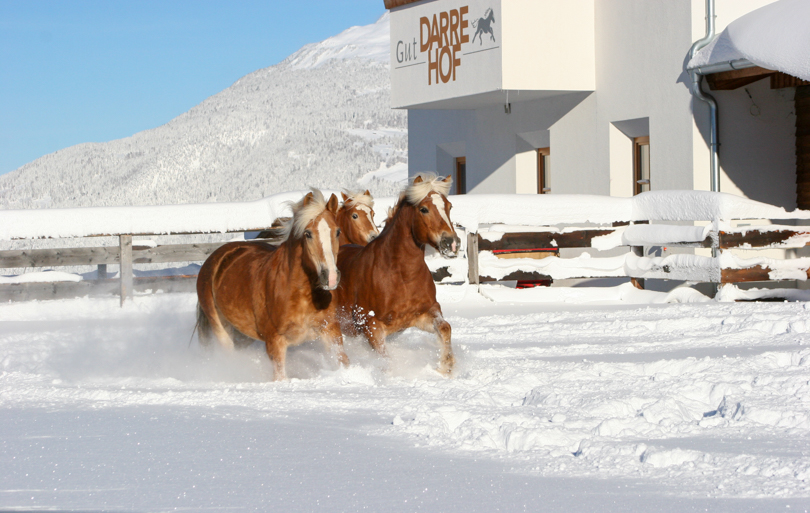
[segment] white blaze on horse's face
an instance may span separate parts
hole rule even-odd
[[[458,238],[447,214],[445,204],[446,200],[440,193],[431,193],[430,198],[439,213],[446,226],[446,232],[440,233],[438,247],[441,253],[445,256],[455,256],[458,251]]]
[[[318,232],[323,254],[323,261],[325,269],[328,274],[328,283],[324,288],[327,290],[334,290],[338,284],[338,273],[336,263],[336,251],[333,249],[337,247],[336,241],[333,241],[333,234],[328,222],[324,219],[321,219],[318,224]]]
[[[368,240],[369,242],[378,236],[379,236],[379,232],[375,225],[373,221],[373,212],[368,206],[364,205],[359,205],[354,208],[364,213],[372,229],[370,231]]]

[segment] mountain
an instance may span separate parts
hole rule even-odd
[[[389,17],[387,13],[374,24],[362,27],[353,27],[323,42],[307,45],[277,65],[252,73],[164,125],[112,142],[80,144],[46,155],[0,178],[0,209],[89,206],[165,204],[220,201],[247,201],[276,193],[313,186],[332,189],[368,187],[376,195],[392,195],[400,186],[394,180],[405,178],[407,171],[407,112],[391,110],[388,55]]]

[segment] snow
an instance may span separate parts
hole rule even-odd
[[[772,70],[777,70],[805,80],[810,80],[810,31],[806,22],[810,17],[810,4],[805,0],[780,0],[764,6],[741,17],[729,24],[725,30],[691,59],[686,67],[693,68],[742,59],[746,59],[758,66]]]
[[[0,276],[0,284],[38,283],[59,282],[75,282],[82,281],[82,277],[76,274],[54,271],[31,272],[15,276]]]
[[[589,223],[610,224],[617,221],[646,220],[683,221],[747,219],[810,219],[810,211],[797,210],[788,212],[782,208],[729,194],[703,191],[651,191],[629,198],[587,195],[526,195],[476,194],[451,196],[453,222],[475,232],[483,224],[524,225],[545,226],[559,224]],[[129,207],[95,207],[68,209],[0,210],[0,241],[18,238],[73,237],[126,233],[135,234],[206,233],[252,230],[269,226],[275,218],[288,214],[288,202],[298,200],[305,190],[277,194],[253,202],[215,203]],[[358,182],[361,186],[373,180],[399,184],[407,175],[407,164],[401,163],[390,166],[383,164],[376,170],[363,176]],[[673,236],[680,240],[704,240],[699,238],[705,228],[659,227],[662,235]],[[395,196],[374,199],[377,211],[384,212],[397,201]],[[627,235],[629,241],[648,235],[649,229],[633,226]],[[336,191],[324,190],[325,195]]]
[[[542,303],[523,299],[539,291],[482,287],[495,301],[466,286],[439,286],[439,299],[452,328],[458,367],[452,380],[434,372],[437,349],[428,335],[410,330],[389,341],[390,361],[381,360],[360,338],[345,340],[352,367],[340,370],[320,343],[308,343],[289,350],[289,383],[271,383],[272,368],[260,344],[232,354],[202,350],[192,336],[195,302],[194,294],[141,295],[120,309],[117,299],[83,299],[0,304],[0,459],[0,509],[119,510],[190,510],[386,511],[807,511],[810,500],[810,314],[805,303],[724,303],[625,305]]]
[[[369,172],[357,180],[357,183],[362,186],[368,186],[374,178],[394,183],[403,188],[407,185],[408,175],[408,166],[406,162],[400,162],[388,167],[385,163],[381,163],[380,168],[374,171]]]
[[[387,11],[374,24],[366,26],[355,26],[348,29],[335,36],[318,43],[306,45],[284,61],[295,69],[310,69],[319,67],[331,60],[353,60],[362,59],[385,65],[389,64],[390,15]]]

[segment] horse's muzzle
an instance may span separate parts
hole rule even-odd
[[[460,246],[460,240],[457,235],[453,234],[454,235],[443,235],[440,241],[439,246],[439,250],[443,257],[453,258],[457,256]]]
[[[319,286],[323,289],[329,291],[336,289],[340,281],[341,274],[339,270],[335,269],[333,277],[334,282],[330,283],[330,273],[328,269],[325,268],[320,271],[318,278],[319,278]]]

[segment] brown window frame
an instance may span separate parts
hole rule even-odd
[[[546,194],[551,192],[551,189],[546,182],[546,173],[544,157],[550,157],[550,147],[544,148],[537,148],[537,194]]]
[[[647,185],[649,190],[651,190],[651,177],[643,178],[642,173],[642,147],[647,145],[649,154],[650,148],[650,136],[642,136],[640,137],[633,138],[633,185],[634,195],[640,194],[643,190],[643,186]]]
[[[456,194],[467,194],[466,166],[466,157],[457,157],[455,160],[455,166],[454,179],[456,186]]]

